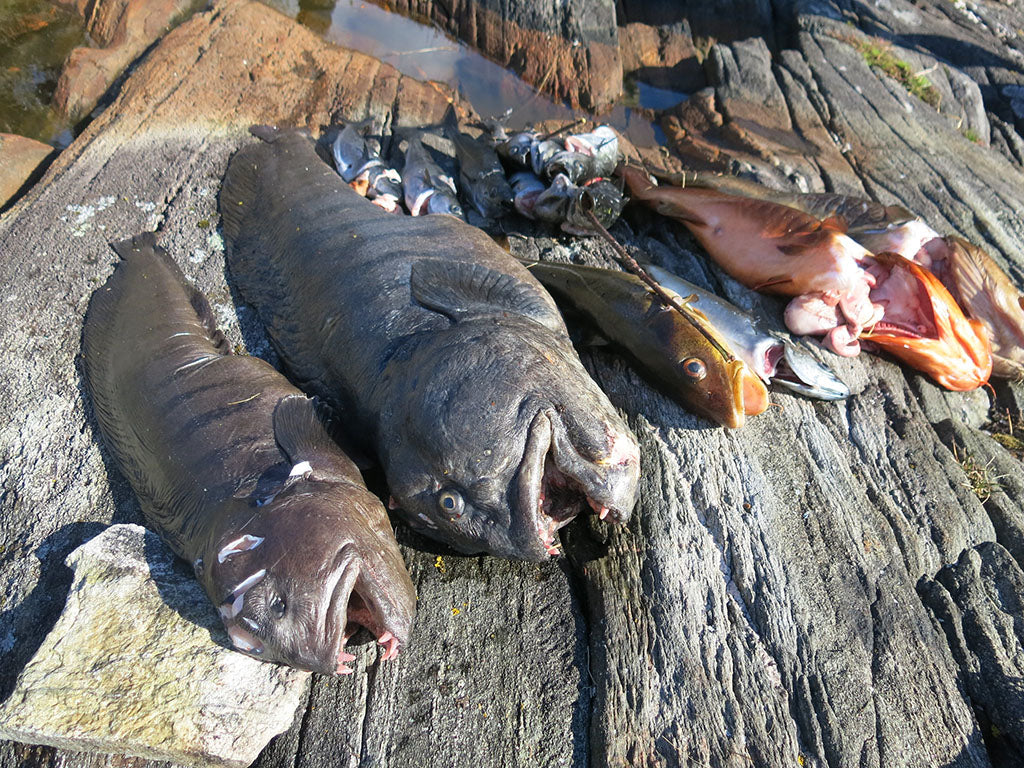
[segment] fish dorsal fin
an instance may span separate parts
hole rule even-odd
[[[273,413],[274,439],[293,465],[292,475],[311,473],[313,478],[319,480],[342,480],[350,482],[353,475],[358,476],[354,463],[343,453],[330,435],[331,425],[330,411],[316,398],[309,398],[303,395],[289,395],[279,401]]]
[[[143,232],[128,239],[111,244],[112,248],[123,261],[129,262],[139,258],[152,258],[161,262],[179,281],[208,336],[209,340],[220,354],[227,355],[231,353],[231,344],[219,329],[212,309],[207,298],[186,279],[177,264],[167,251],[158,246],[153,232]]]
[[[410,285],[413,298],[423,306],[445,315],[456,322],[474,317],[491,316],[505,312],[511,312],[528,317],[548,327],[560,327],[557,312],[544,292],[518,276],[502,273],[479,264],[455,263],[422,259],[412,265]]]

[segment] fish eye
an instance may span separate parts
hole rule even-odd
[[[682,366],[685,375],[694,381],[699,381],[706,377],[707,371],[705,363],[698,358],[689,358],[683,361]]]
[[[281,596],[277,595],[269,605],[269,609],[271,613],[275,618],[279,619],[283,618],[287,608],[285,600]]]
[[[454,518],[461,517],[464,507],[464,502],[462,496],[457,492],[453,490],[446,490],[438,495],[437,500],[439,510],[444,514]]]

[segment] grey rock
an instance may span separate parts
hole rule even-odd
[[[74,750],[112,752],[185,764],[241,767],[250,765],[273,736],[289,728],[304,698],[308,673],[263,662],[232,650],[218,617],[195,580],[156,535],[136,525],[114,525],[67,556],[67,564],[75,573],[65,609],[33,658],[19,676],[15,689],[0,711],[0,737]]]

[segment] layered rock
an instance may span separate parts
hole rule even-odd
[[[35,656],[19,676],[13,693],[0,710],[0,737],[75,750],[115,752],[178,763],[244,768],[253,762],[271,737],[289,728],[304,697],[308,673],[266,663],[233,651],[219,619],[193,575],[156,536],[135,525],[114,525],[70,554],[66,562],[74,574],[66,606]]]
[[[41,165],[54,151],[52,146],[18,135],[0,133],[0,209],[4,208],[18,192],[37,172]]]

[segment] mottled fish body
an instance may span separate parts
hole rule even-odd
[[[532,262],[528,266],[544,285],[567,300],[600,329],[603,334],[630,353],[676,399],[688,408],[723,426],[737,428],[744,424],[746,416],[762,412],[768,405],[767,391],[763,383],[745,363],[733,355],[726,341],[698,310],[686,316],[661,304],[658,298],[638,277],[619,271],[548,262]]]
[[[619,158],[618,147],[618,137],[615,131],[610,126],[602,125],[595,128],[592,132],[567,136],[564,143],[567,151],[588,155],[593,158],[592,169],[593,177],[612,175],[618,163]]]
[[[827,400],[843,399],[850,395],[850,390],[833,372],[783,335],[764,331],[756,318],[722,298],[699,287],[658,266],[647,264],[646,269],[662,286],[682,297],[692,297],[689,305],[701,311],[728,343],[730,348],[764,381],[775,383],[810,397]]]
[[[415,594],[383,506],[365,487],[354,463],[329,439],[322,410],[262,359],[231,354],[226,340],[215,328],[212,312],[204,297],[186,282],[177,266],[148,233],[114,246],[122,258],[109,281],[92,296],[83,334],[83,357],[94,410],[106,442],[139,498],[147,522],[178,555],[192,563],[201,584],[219,611],[234,647],[264,659],[329,674],[350,672],[344,638],[362,625],[386,646],[385,658],[390,658],[408,639],[415,608]]]
[[[406,206],[412,216],[441,213],[446,213],[464,219],[464,213],[458,201],[456,186],[453,179],[441,169],[430,156],[419,136],[412,136],[408,139],[403,172],[404,195]]]
[[[497,219],[509,211],[513,203],[513,192],[497,154],[487,141],[481,138],[473,138],[461,132],[453,109],[449,107],[445,121],[445,130],[455,147],[458,162],[461,186],[478,212],[486,219]]]
[[[256,307],[280,356],[297,380],[337,408],[381,462],[396,509],[414,528],[461,550],[541,561],[557,553],[557,529],[587,508],[614,522],[628,519],[636,500],[640,456],[634,437],[578,360],[554,302],[530,273],[484,233],[450,216],[391,217],[362,200],[319,162],[309,139],[298,133],[261,127],[252,130],[265,141],[242,148],[229,163],[220,199],[230,274],[244,297]]]

